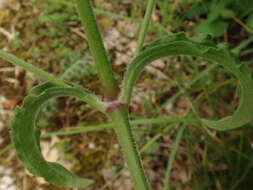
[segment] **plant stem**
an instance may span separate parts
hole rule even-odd
[[[49,132],[42,134],[42,137],[59,136],[66,136],[70,135],[81,134],[89,132],[99,131],[109,129],[113,129],[114,125],[111,123],[103,123],[105,124],[93,125],[86,125],[74,126],[70,126],[65,128],[61,131],[53,132]],[[199,124],[199,120],[198,119],[190,118],[187,115],[186,117],[174,118],[157,118],[143,119],[131,120],[129,121],[131,126],[144,125],[157,125],[159,126],[167,124],[174,125],[180,123],[195,124]],[[143,130],[145,129],[137,127],[132,130],[136,131]],[[163,132],[162,132],[158,134],[164,135],[163,134],[165,133]],[[139,151],[142,153],[143,151],[144,150]]]
[[[155,0],[149,0],[147,6],[145,15],[144,20],[141,25],[139,30],[139,34],[137,43],[136,54],[137,56],[140,53],[143,46],[144,40],[145,40],[145,36],[147,32],[151,19],[152,14],[155,4]]]
[[[0,150],[0,156],[1,156],[5,153],[12,149],[14,147],[13,144],[10,144],[4,147],[4,148]]]
[[[154,145],[155,142],[165,134],[169,132],[171,130],[172,130],[175,125],[173,124],[171,124],[164,128],[160,133],[159,131],[154,137],[147,141],[147,143],[141,148],[140,152],[142,153],[148,151],[151,146]]]
[[[131,128],[130,127],[128,115],[127,106],[124,106],[120,108],[109,113],[109,115],[114,125],[114,129],[116,133],[123,152],[128,168],[130,172],[133,183],[135,190],[149,190],[149,184],[144,172],[141,161],[139,153],[137,150],[134,140]]]
[[[13,55],[1,50],[0,51],[0,58],[1,58],[9,62],[19,66],[33,73],[37,76],[46,81],[49,81],[57,85],[64,87],[69,87],[69,85],[68,85],[51,74],[44,71],[22,60]]]
[[[245,24],[242,20],[239,20],[241,19],[235,16],[234,16],[231,18],[243,28],[250,34],[253,35],[253,33],[252,29]]]
[[[118,89],[115,78],[114,77],[113,72],[106,53],[99,29],[96,22],[92,7],[90,1],[91,0],[76,0],[77,8],[87,37],[90,50],[94,58],[97,68],[100,79],[105,91],[104,95],[105,95],[107,99],[112,99],[116,98],[118,93]]]
[[[169,15],[169,0],[164,0],[163,4],[162,5],[162,24],[166,25],[167,23],[168,25]]]
[[[253,36],[252,36],[248,38],[239,44],[239,45],[232,49],[232,52],[239,54],[241,50],[248,46],[249,44],[253,42]]]
[[[164,180],[164,185],[163,190],[169,190],[170,188],[169,183],[170,185],[170,179],[172,167],[173,163],[175,159],[176,153],[178,149],[180,141],[182,137],[184,130],[186,126],[184,124],[179,130],[177,133],[175,141],[173,144],[172,149],[172,151],[169,158],[167,165],[167,167]]]

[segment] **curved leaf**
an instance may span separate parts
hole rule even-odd
[[[34,126],[37,114],[37,113],[42,105],[51,98],[59,96],[73,96],[84,101],[88,103],[93,107],[101,111],[104,111],[101,102],[92,95],[86,91],[80,88],[74,87],[57,87],[51,83],[46,83],[37,87],[36,87],[31,91],[31,95],[27,96],[24,101],[22,107],[17,107],[15,117],[13,121],[12,130],[11,134],[13,143],[16,149],[16,153],[18,158],[29,171],[36,176],[43,177],[47,181],[52,184],[59,186],[70,188],[78,188],[85,187],[93,183],[93,181],[89,179],[83,179],[73,174],[66,169],[62,166],[56,163],[47,162],[43,157],[40,148],[40,130]]]
[[[233,115],[224,118],[217,121],[213,121],[205,119],[201,120],[209,127],[218,130],[227,130],[236,128],[241,126],[245,124],[250,121],[253,117],[253,87],[250,69],[245,65],[240,64],[239,60],[232,54],[228,51],[226,47],[219,47],[214,45],[208,36],[188,39],[183,33],[179,33],[167,37],[163,39],[157,41],[145,47],[143,51],[133,60],[129,66],[126,74],[123,81],[123,89],[121,98],[123,103],[128,104],[130,100],[133,86],[142,70],[144,67],[153,61],[164,57],[171,56],[185,55],[196,56],[202,57],[213,61],[218,63],[223,66],[226,70],[230,71],[239,81],[241,86],[241,97],[238,108]]]

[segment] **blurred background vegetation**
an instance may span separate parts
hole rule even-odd
[[[169,183],[170,189],[183,190],[251,190],[253,186],[253,155],[252,122],[239,129],[228,132],[218,132],[207,129],[198,122],[199,117],[220,118],[233,113],[237,105],[240,94],[238,83],[232,75],[226,72],[216,64],[196,57],[180,56],[167,58],[155,62],[146,68],[136,86],[130,108],[130,113],[137,143],[142,155],[144,166],[154,190],[162,189],[164,182]],[[77,83],[88,88],[99,95],[101,90],[92,58],[73,1],[65,0],[0,0],[0,48],[13,53],[19,57],[55,75],[64,80]],[[101,124],[108,122],[103,115],[93,110],[87,105],[68,97],[51,100],[42,110],[36,125],[45,133],[40,145],[47,160],[60,162],[78,175],[94,179],[97,183],[86,190],[132,190],[131,182],[114,133]],[[184,31],[189,37],[199,33],[212,34],[216,43],[227,42],[230,49],[246,64],[252,65],[253,51],[253,0],[158,0],[146,40],[146,44],[172,32]],[[9,135],[11,122],[15,106],[21,104],[22,100],[32,87],[40,82],[35,76],[0,59],[0,190],[59,190],[64,189],[47,184],[42,180],[31,176],[16,159]],[[146,0],[93,0],[98,21],[117,78],[120,83],[127,66],[134,55],[139,24],[145,12]],[[182,127],[186,123],[183,134],[178,136],[177,130]]]

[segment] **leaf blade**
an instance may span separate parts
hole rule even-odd
[[[36,176],[42,177],[47,181],[52,184],[63,187],[72,188],[77,188],[86,187],[93,183],[93,180],[81,178],[70,172],[62,166],[56,163],[47,162],[43,157],[42,153],[41,153],[39,141],[40,135],[39,129],[34,126],[37,114],[40,108],[48,99],[59,96],[73,96],[88,102],[92,101],[91,104],[93,107],[97,107],[98,101],[95,97],[82,89],[74,87],[70,87],[66,88],[62,87],[57,87],[48,82],[37,87],[32,90],[30,95],[26,97],[23,103],[22,107],[18,107],[16,110],[16,115],[13,121],[11,135],[13,143],[16,149],[16,154],[19,159],[28,170]]]
[[[237,109],[232,116],[229,116],[219,120],[215,121],[204,119],[200,120],[204,123],[210,128],[223,131],[237,128],[245,124],[250,121],[253,117],[253,87],[251,75],[251,71],[245,65],[241,65],[238,59],[232,54],[228,51],[226,47],[219,47],[214,45],[208,36],[204,37],[191,38],[191,39],[184,37],[186,36],[182,33],[172,35],[168,36],[163,39],[156,41],[150,45],[146,46],[140,54],[130,64],[124,78],[123,83],[123,87],[121,95],[121,101],[125,104],[129,104],[133,87],[136,81],[142,70],[145,66],[149,64],[153,61],[164,57],[171,56],[188,55],[192,56],[196,56],[208,59],[216,62],[224,67],[228,71],[232,73],[239,81],[241,85],[242,94],[240,100],[239,105]]]

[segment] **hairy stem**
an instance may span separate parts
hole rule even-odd
[[[109,115],[111,119],[114,126],[114,131],[115,129],[120,144],[127,164],[128,168],[130,172],[133,183],[135,190],[149,190],[149,184],[144,172],[141,161],[140,156],[135,145],[131,128],[130,127],[128,115],[127,106],[122,106],[122,107],[116,110],[111,112]]]
[[[141,25],[139,30],[139,34],[137,43],[136,54],[137,55],[139,54],[142,48],[145,38],[145,36],[147,32],[151,19],[152,14],[155,4],[155,0],[149,0],[147,6],[147,7],[145,15],[144,20]]]
[[[118,93],[118,89],[115,78],[114,77],[113,72],[106,53],[99,29],[96,22],[92,7],[90,1],[91,0],[76,0],[77,8],[87,37],[90,49],[95,61],[100,79],[105,90],[105,94],[106,98],[112,98],[116,97]]]
[[[101,37],[90,2],[89,0],[76,0],[77,5],[78,9],[87,37],[90,48],[94,58],[97,65],[98,70],[105,92],[106,98],[113,98],[112,100],[117,98],[118,90],[111,66],[109,63],[107,56]],[[124,155],[135,189],[136,190],[149,190],[149,185],[144,173],[144,172],[139,154],[136,148],[129,122],[128,114],[127,105],[118,104],[118,105],[108,108],[108,115],[112,122]],[[154,0],[150,0],[148,6],[148,10],[144,20],[143,26],[142,26],[140,31],[139,48],[141,49],[145,36],[148,25],[154,4]]]
[[[9,62],[19,66],[33,73],[37,76],[46,81],[49,81],[59,86],[65,87],[69,87],[69,85],[68,85],[51,74],[44,71],[22,60],[13,55],[1,50],[0,51],[0,58],[1,58]]]

